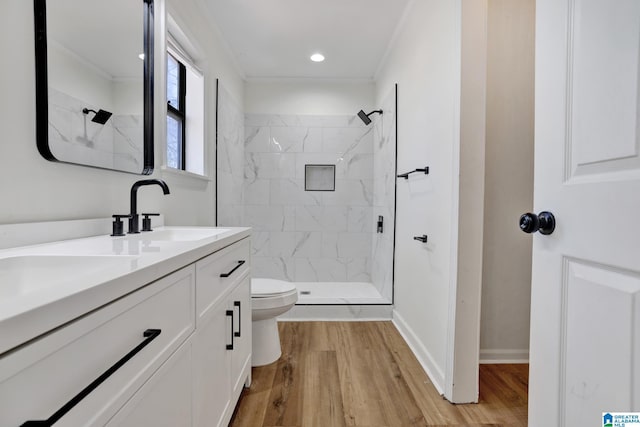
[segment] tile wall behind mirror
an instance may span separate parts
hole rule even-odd
[[[153,25],[152,0],[34,0],[36,41],[37,142],[40,153],[49,160],[78,164],[139,174],[150,174],[153,169],[152,101]]]

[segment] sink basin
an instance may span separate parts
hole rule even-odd
[[[115,270],[129,269],[138,257],[130,256],[78,256],[56,255],[24,255],[4,258],[0,258],[0,299],[14,297],[48,289],[57,289],[69,285],[81,283],[88,283],[101,273],[109,273]]]
[[[196,227],[192,228],[182,227],[174,227],[148,232],[142,232],[134,236],[130,235],[129,239],[140,239],[152,241],[196,241],[216,236],[229,231],[229,229],[221,228],[200,228]]]

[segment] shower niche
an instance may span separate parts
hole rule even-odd
[[[335,191],[335,165],[305,164],[305,191]]]
[[[395,87],[372,114],[364,114],[370,121],[365,122],[356,111],[348,115],[319,115],[243,114],[243,129],[237,129],[240,110],[221,85],[218,102],[218,111],[217,220],[219,226],[252,226],[252,272],[254,277],[272,278],[294,282],[300,292],[299,305],[389,305],[393,303],[396,167],[396,92]],[[384,228],[377,233],[379,216],[384,217]]]

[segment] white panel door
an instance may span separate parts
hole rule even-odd
[[[558,224],[552,235],[535,234],[533,249],[529,426],[602,426],[602,411],[640,411],[640,122],[639,118],[640,0],[537,0],[536,45],[535,210],[553,212]]]

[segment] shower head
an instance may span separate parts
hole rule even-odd
[[[358,115],[365,125],[369,125],[372,120],[368,117],[372,114],[376,113],[383,114],[383,110],[375,110],[367,114],[362,110],[358,111]]]
[[[112,113],[102,109],[100,109],[97,111],[91,109],[85,108],[81,111],[86,115],[90,112],[92,112],[95,114],[94,116],[91,120],[96,123],[104,125],[109,119],[112,115]]]
[[[371,120],[366,113],[362,110],[361,109],[358,113],[358,115],[365,125],[369,125],[371,122]]]

